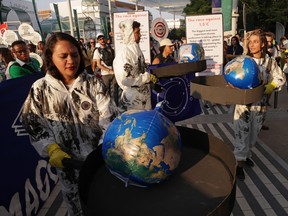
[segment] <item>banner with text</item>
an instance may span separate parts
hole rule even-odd
[[[0,158],[0,164],[1,176],[0,189],[1,193],[0,198],[0,216],[17,215],[29,216],[37,214],[49,196],[58,179],[55,169],[50,166],[46,159],[41,158],[30,143],[29,137],[22,125],[21,120],[21,109],[26,97],[33,82],[43,76],[45,73],[17,78],[1,82],[0,87],[1,106],[0,107],[0,141],[1,145]]]
[[[201,45],[204,49],[205,53],[205,57],[207,65],[207,69],[202,72],[197,74],[197,76],[216,75],[222,74],[223,66],[223,23],[222,14],[213,14],[209,15],[189,16],[186,17],[186,31],[187,43],[197,43]]]

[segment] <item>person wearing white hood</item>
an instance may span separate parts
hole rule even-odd
[[[113,64],[114,71],[116,80],[118,84],[122,90],[122,94],[120,100],[120,107],[122,111],[125,111],[133,109],[142,110],[148,110],[152,108],[151,103],[151,97],[150,82],[156,83],[158,79],[152,74],[148,73],[147,68],[143,54],[139,46],[140,38],[141,40],[140,27],[140,23],[136,21],[130,20],[126,20],[119,23],[119,26],[124,46],[121,50],[117,51]]]

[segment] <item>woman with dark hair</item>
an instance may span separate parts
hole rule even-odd
[[[152,64],[156,64],[171,63],[175,62],[175,60],[172,55],[174,51],[174,45],[171,41],[170,39],[166,38],[160,41],[160,45],[159,49],[160,53],[156,55],[152,63]]]
[[[233,36],[231,39],[231,45],[227,47],[226,55],[229,61],[238,56],[243,54],[243,48],[240,44],[240,42],[237,36]]]
[[[110,102],[110,98],[103,83],[95,76],[86,73],[80,45],[75,38],[65,33],[57,32],[50,37],[47,42],[44,51],[44,59],[47,71],[45,77],[34,82],[23,106],[22,119],[23,126],[29,134],[31,142],[34,147],[39,154],[44,157],[49,157],[49,162],[51,166],[56,167],[57,173],[60,180],[63,198],[67,205],[69,215],[83,215],[80,202],[78,187],[79,170],[70,170],[64,169],[62,161],[65,158],[70,158],[82,161],[99,145],[105,131],[109,124],[118,113],[114,105]]]
[[[255,164],[251,159],[252,154],[251,149],[255,144],[260,131],[266,116],[268,96],[273,90],[280,89],[285,83],[286,79],[281,69],[278,65],[275,59],[270,57],[267,53],[267,41],[263,30],[257,29],[246,34],[244,44],[245,49],[247,55],[252,57],[258,65],[260,73],[259,72],[259,77],[265,87],[264,95],[260,101],[245,105],[236,105],[234,113],[234,121],[233,121],[235,137],[234,146],[234,154],[237,161],[237,167],[236,174],[239,180],[245,180],[245,175],[243,170],[244,164],[251,167]]]
[[[15,59],[10,49],[6,47],[1,47],[0,50],[0,57],[1,65],[0,78],[0,82],[7,79],[6,78],[5,72],[9,67],[15,60]]]

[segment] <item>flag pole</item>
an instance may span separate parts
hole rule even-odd
[[[44,40],[44,38],[40,22],[39,21],[37,10],[35,0],[32,0],[33,7],[37,23],[39,27],[40,34],[42,39],[43,42]],[[1,24],[2,22],[2,12],[1,14]],[[1,0],[0,5],[1,3],[1,8],[2,6],[2,0]]]

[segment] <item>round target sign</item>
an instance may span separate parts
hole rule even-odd
[[[17,35],[14,31],[10,30],[6,30],[3,35],[3,38],[6,44],[11,45],[14,41],[18,40],[18,36]]]
[[[32,26],[26,23],[21,23],[23,24],[20,24],[18,28],[18,32],[21,37],[26,40],[31,40],[34,36],[34,30]]]
[[[37,45],[40,40],[41,42],[42,37],[41,36],[38,32],[33,32],[33,37],[31,37],[30,41],[35,45]]]
[[[168,36],[169,31],[167,23],[163,18],[155,18],[152,23],[150,32],[151,32],[152,37],[156,40],[160,42],[160,41]]]

